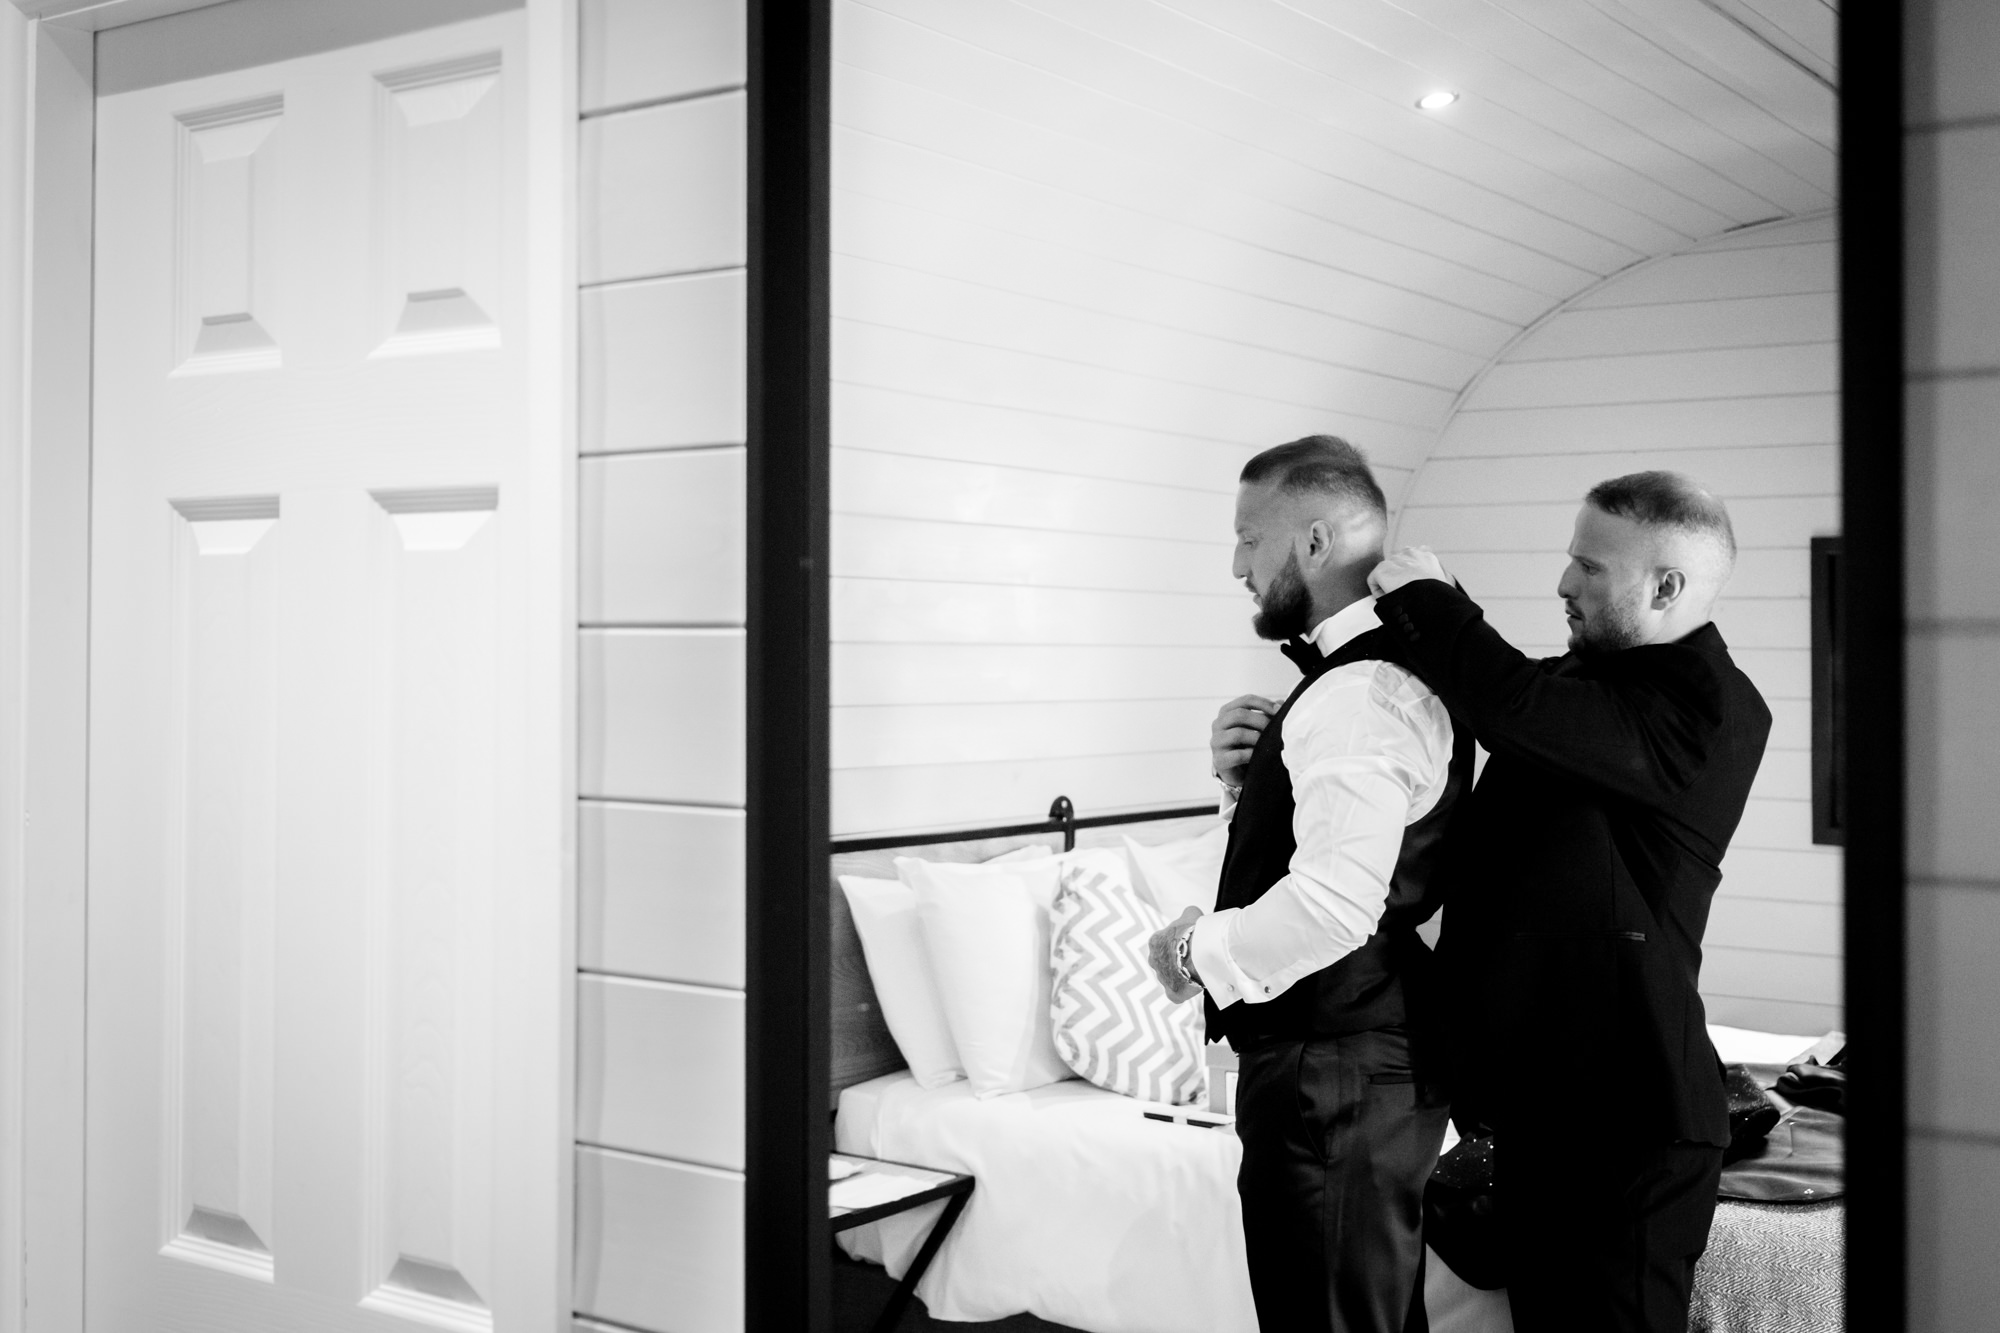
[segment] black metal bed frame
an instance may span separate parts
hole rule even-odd
[[[1154,809],[1078,818],[1071,799],[1060,794],[1052,803],[1045,821],[965,829],[915,832],[836,839],[830,845],[833,854],[859,852],[1013,836],[1062,833],[1065,851],[1074,850],[1076,830],[1217,814],[1218,805],[1196,805]]]

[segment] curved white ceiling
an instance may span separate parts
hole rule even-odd
[[[836,349],[877,318],[866,295],[903,268],[960,284],[926,332],[1066,364],[1103,385],[1076,413],[1194,440],[1265,440],[1303,418],[1353,432],[1391,474],[1422,460],[1459,393],[1512,338],[1556,306],[1624,268],[1748,224],[1825,211],[1835,192],[1834,9],[1817,0],[846,0],[836,8]],[[1440,113],[1416,109],[1421,95],[1443,87],[1462,96]],[[905,300],[881,324],[922,323]]]

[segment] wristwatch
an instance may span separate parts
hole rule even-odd
[[[1202,986],[1198,973],[1194,969],[1191,957],[1191,943],[1193,923],[1179,935],[1175,948],[1176,965],[1184,981],[1195,986]]]

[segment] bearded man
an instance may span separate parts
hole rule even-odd
[[[1579,513],[1558,590],[1569,624],[1569,653],[1532,661],[1507,644],[1425,548],[1400,550],[1372,573],[1377,615],[1408,661],[1491,756],[1453,831],[1441,872],[1448,901],[1436,957],[1446,990],[1453,1115],[1461,1129],[1494,1132],[1496,1199],[1514,1324],[1519,1333],[1686,1329],[1694,1264],[1705,1247],[1728,1130],[1722,1070],[1708,1036],[1698,987],[1702,940],[1722,859],[1742,815],[1769,733],[1772,715],[1711,622],[1711,610],[1733,566],[1735,540],[1725,505],[1687,477],[1645,471],[1596,485]]]
[[[1231,826],[1214,914],[1188,913],[1153,937],[1153,966],[1174,999],[1206,994],[1209,1039],[1227,1038],[1240,1057],[1236,1112],[1243,1157],[1238,1181],[1251,1285],[1261,1327],[1273,1333],[1400,1333],[1425,1329],[1421,1195],[1442,1141],[1447,1115],[1426,1032],[1430,953],[1415,931],[1437,908],[1432,873],[1447,818],[1471,774],[1471,749],[1438,699],[1401,661],[1400,640],[1377,624],[1366,582],[1385,541],[1385,498],[1361,455],[1338,437],[1312,436],[1259,453],[1239,475],[1233,571],[1256,599],[1255,631],[1282,643],[1303,678],[1283,704],[1249,694],[1226,704],[1211,730],[1211,752]]]

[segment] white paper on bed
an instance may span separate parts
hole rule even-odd
[[[901,1071],[843,1091],[835,1128],[837,1150],[972,1174],[977,1182],[966,1210],[916,1290],[935,1319],[990,1320],[1025,1312],[1090,1333],[1258,1333],[1247,1277],[1235,1180],[1241,1147],[1234,1134],[1147,1121],[1144,1104],[1076,1080],[981,1101],[964,1082],[926,1091]],[[1425,1293],[1433,1333],[1513,1333],[1504,1291],[1478,1291],[1464,1283],[1431,1253]],[[837,1237],[849,1254],[885,1265],[895,1278],[904,1273],[943,1205],[928,1206]],[[1781,1063],[1808,1049],[1815,1039],[1712,1026],[1711,1035],[1724,1062]]]

